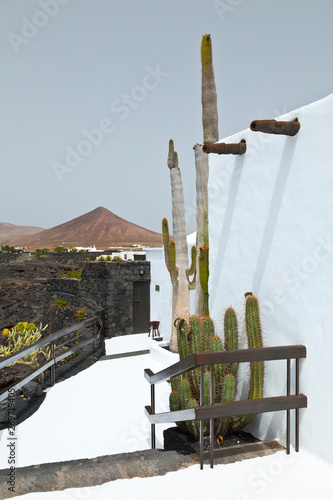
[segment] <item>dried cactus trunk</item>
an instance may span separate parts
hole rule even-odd
[[[175,320],[180,317],[188,320],[190,315],[190,289],[194,287],[195,281],[190,282],[189,277],[195,273],[196,249],[192,248],[191,256],[193,260],[189,269],[188,266],[188,251],[186,237],[185,214],[185,208],[182,181],[181,172],[178,166],[178,158],[177,154],[174,150],[173,140],[169,140],[168,166],[170,170],[172,197],[173,240],[170,241],[167,219],[163,219],[162,226],[165,260],[168,269],[170,274],[173,290],[172,291],[172,329],[170,341],[170,350],[173,352],[178,352],[177,331],[175,325]]]
[[[217,98],[212,58],[212,48],[210,35],[205,35],[202,37],[201,52],[202,74],[202,110],[203,136],[204,144],[214,143],[218,141],[218,125]],[[208,178],[209,172],[208,155],[202,151],[202,145],[196,144],[194,147],[195,155],[196,177],[196,199],[197,213],[196,217],[197,229],[197,239],[196,244],[197,248],[204,247],[209,248],[208,219]],[[209,315],[209,311],[207,308],[208,294],[202,289],[201,280],[197,285],[196,300],[196,314],[200,316]],[[197,265],[197,272],[199,275],[200,267],[200,263],[198,258]]]

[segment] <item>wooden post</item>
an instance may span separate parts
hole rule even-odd
[[[271,134],[278,134],[282,135],[295,136],[298,132],[300,128],[300,124],[297,118],[295,120],[291,121],[262,120],[256,120],[251,122],[250,127],[251,131],[260,132]]]
[[[202,147],[203,152],[207,153],[208,154],[212,153],[219,154],[228,154],[241,155],[245,153],[246,151],[246,142],[243,138],[239,143],[228,144],[224,143],[206,144]]]

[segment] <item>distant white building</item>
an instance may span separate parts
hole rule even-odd
[[[112,260],[114,257],[118,257],[122,260],[127,261],[141,260],[145,260],[146,255],[146,251],[140,250],[123,250],[121,251],[116,251],[109,254],[103,254],[99,257],[97,258],[103,257],[105,261],[109,255]]]
[[[94,244],[93,246],[87,247],[77,247],[79,246],[74,247],[77,251],[92,252],[102,252],[105,250],[98,250]],[[70,250],[72,249],[68,249],[68,252],[72,251]]]

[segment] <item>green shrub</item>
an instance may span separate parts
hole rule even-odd
[[[44,248],[42,249],[36,249],[36,254],[43,255],[47,254],[50,250],[48,248]]]
[[[103,261],[104,263],[104,257],[102,256],[99,257],[95,260],[102,262]]]
[[[112,261],[122,261],[122,258],[118,256],[116,256],[112,258]]]
[[[67,249],[61,246],[58,246],[54,248],[53,251],[58,253],[62,252],[66,252],[67,250]]]
[[[11,246],[5,245],[6,246],[1,246],[1,250],[5,252],[15,252],[15,248]]]
[[[110,255],[109,254],[106,258],[106,261],[111,261],[112,259]]]
[[[68,304],[68,302],[60,299],[55,299],[55,305],[59,306],[59,307],[63,306],[67,306]]]
[[[82,274],[82,270],[71,270],[66,272],[66,278],[72,278],[81,279]]]

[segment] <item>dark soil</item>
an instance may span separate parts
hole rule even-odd
[[[177,427],[167,428],[163,433],[164,439],[164,450],[167,451],[173,450],[185,455],[199,452],[200,448],[199,440],[195,439],[192,435],[183,431]],[[230,433],[221,440],[214,439],[214,448],[217,449],[227,448],[232,446],[250,443],[259,442],[259,440],[249,433],[242,431],[237,431],[239,432]],[[209,436],[204,436],[204,451],[209,450],[210,440]]]
[[[15,397],[10,400],[12,405],[16,408],[9,413],[7,406],[7,399],[0,403],[0,430],[16,426],[25,420],[37,410],[43,402],[46,396],[46,394],[38,384],[30,381],[27,385],[16,391]],[[14,411],[14,419],[10,423],[8,422],[9,414],[12,416]],[[30,393],[29,389],[31,386],[35,389],[34,393]]]

